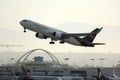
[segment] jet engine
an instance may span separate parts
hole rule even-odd
[[[61,33],[53,32],[52,35],[54,40],[62,39],[60,38],[62,37]]]
[[[43,39],[47,39],[47,36],[39,33],[36,33],[35,37],[36,36],[38,38]]]

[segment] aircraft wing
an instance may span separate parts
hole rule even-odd
[[[66,38],[64,39],[77,36],[85,36],[91,33],[68,33],[66,34],[62,34],[62,38]]]
[[[92,31],[93,32],[87,33],[68,33],[62,34],[62,38],[66,38],[64,39],[68,38],[77,36],[77,37],[81,36],[85,36],[91,34],[95,34],[99,33],[102,29],[104,27],[100,28],[101,29],[97,28]]]

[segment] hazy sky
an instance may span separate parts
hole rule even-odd
[[[0,35],[1,37],[0,44],[20,44],[24,46],[23,48],[19,48],[19,50],[29,50],[36,48],[42,48],[47,50],[51,52],[81,52],[79,53],[86,52],[101,52],[110,53],[108,52],[115,53],[113,52],[118,53],[120,52],[120,36],[119,38],[120,30],[120,0],[0,0]],[[50,39],[46,40],[43,40],[35,38],[35,33],[33,32],[27,31],[27,33],[23,33],[23,29],[19,23],[19,21],[23,20],[24,19],[29,19],[46,25],[69,32],[89,32],[93,30],[94,28],[99,27],[104,27],[104,28],[101,32],[96,38],[94,42],[104,42],[107,44],[104,46],[97,46],[94,48],[87,48],[78,46],[74,46],[69,44],[59,44],[57,41],[55,45],[50,45],[49,43]],[[15,50],[18,50],[18,47],[17,49],[12,48]],[[3,48],[1,48],[2,52]]]

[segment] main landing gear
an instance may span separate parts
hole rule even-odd
[[[26,32],[26,28],[24,28],[24,32]]]
[[[50,42],[50,44],[55,44],[55,42]]]
[[[55,42],[53,42],[53,38],[51,38],[51,40],[50,44],[55,44]]]
[[[55,44],[55,41],[54,43],[53,38],[51,38],[51,40],[50,44]],[[63,40],[58,43],[63,44],[65,43],[65,42]]]
[[[58,43],[63,44],[66,42],[62,41]],[[50,44],[55,44],[55,42],[51,41]]]
[[[61,44],[62,44],[66,43],[63,41],[58,42]]]

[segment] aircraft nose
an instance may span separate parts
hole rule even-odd
[[[20,21],[21,26],[22,25],[22,21]]]
[[[21,22],[20,20],[20,24],[23,26],[25,26],[26,20],[22,20]]]

